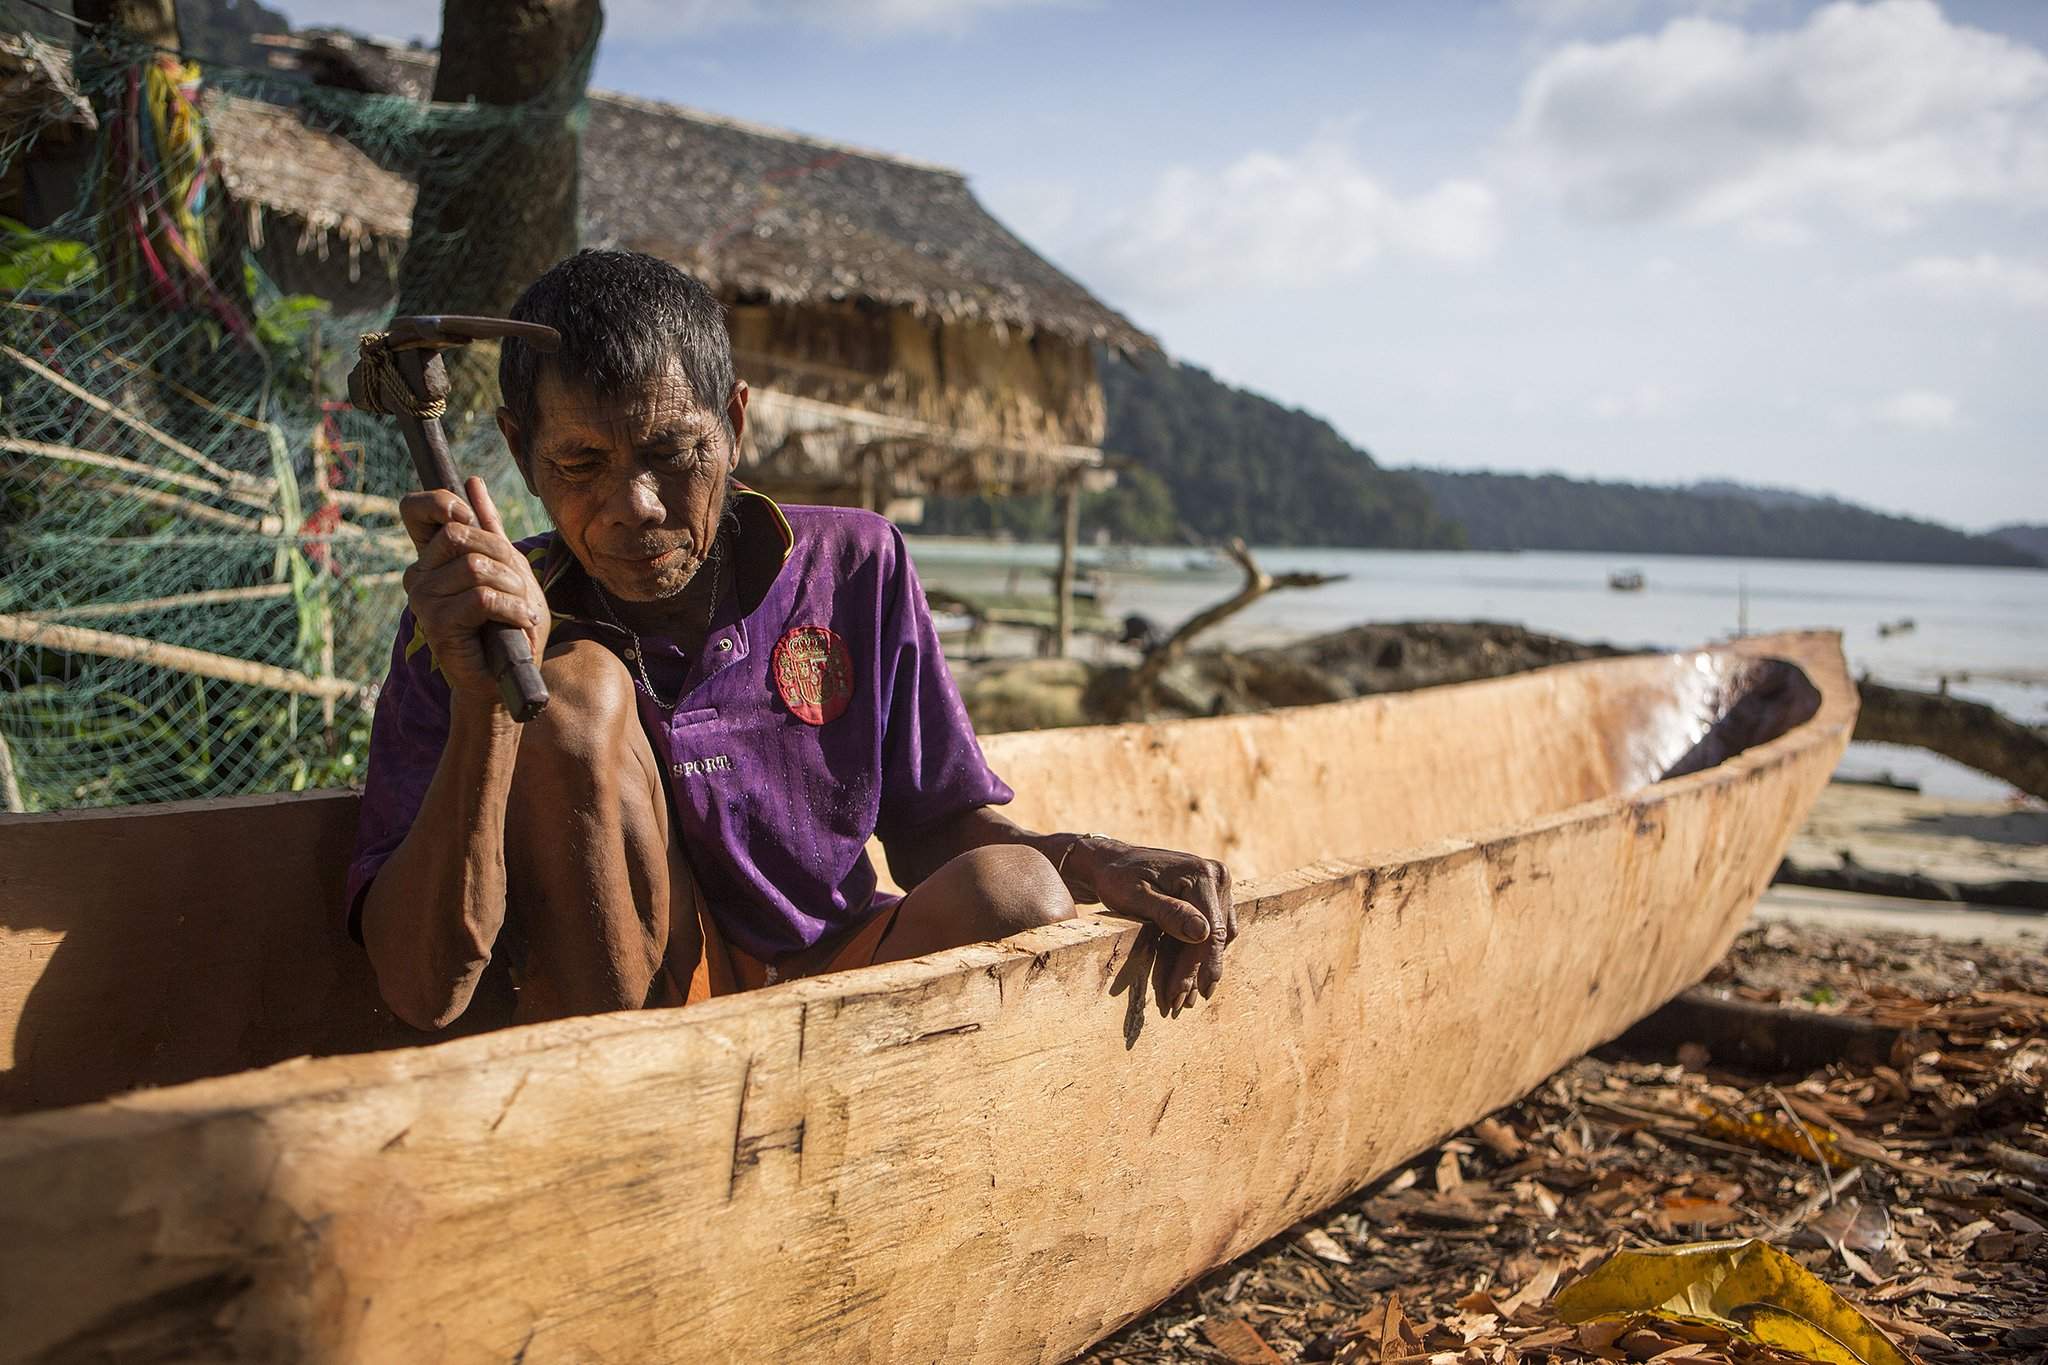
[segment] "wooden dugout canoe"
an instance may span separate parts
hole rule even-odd
[[[999,736],[986,746],[1028,822],[1214,851],[1237,867],[1245,931],[1217,997],[1170,1021],[1150,1005],[1145,933],[1096,916],[1013,939],[669,1011],[599,1017],[236,1071],[295,1052],[371,1048],[397,1040],[366,1000],[360,965],[326,939],[354,810],[343,794],[0,821],[0,1096],[21,1113],[0,1122],[0,1359],[623,1362],[724,1359],[1055,1360],[1082,1349],[1186,1283],[1516,1096],[1699,978],[1733,939],[1850,736],[1856,697],[1833,635],[1775,636],[1692,653],[1598,661],[1456,687],[1239,718]],[[81,1104],[123,1086],[183,1081]]]

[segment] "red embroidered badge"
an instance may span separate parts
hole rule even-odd
[[[823,725],[844,713],[852,694],[853,679],[850,656],[844,641],[828,628],[816,624],[792,628],[782,636],[772,652],[771,666],[777,689],[791,713],[811,725]]]

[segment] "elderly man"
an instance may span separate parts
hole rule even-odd
[[[1161,1001],[1174,1010],[1213,990],[1235,925],[1227,872],[1214,861],[1090,834],[1029,832],[996,811],[1012,794],[986,764],[944,662],[905,544],[890,522],[862,510],[778,505],[733,480],[748,408],[717,302],[698,281],[649,255],[589,250],[560,262],[523,293],[513,316],[559,329],[563,345],[552,357],[504,343],[498,425],[555,531],[514,545],[481,479],[469,480],[469,504],[443,491],[405,498],[403,519],[418,553],[376,717],[348,906],[389,1007],[419,1029],[443,1028],[462,1014],[494,954],[513,968],[520,1021],[666,1004],[988,940],[1070,917],[1086,901],[1153,922],[1178,943]],[[525,629],[553,698],[543,715],[522,727],[501,706],[477,636],[486,621]],[[904,897],[882,892],[864,846],[878,833]]]

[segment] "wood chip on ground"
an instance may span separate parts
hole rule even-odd
[[[1747,1237],[1769,1241],[1834,1288],[1910,1355],[1928,1363],[2048,1360],[2048,966],[2036,949],[1877,933],[1848,936],[1776,924],[1747,932],[1706,983],[1734,998],[1869,1021],[1897,1033],[1889,1060],[1862,1064],[1839,1061],[1805,1075],[1752,1075],[1716,1063],[1710,1038],[1685,1043],[1670,1060],[1600,1052],[1565,1067],[1528,1096],[1232,1263],[1216,1269],[1082,1358],[1097,1363],[1306,1360],[1385,1365],[1609,1361],[1763,1362],[1801,1359],[1706,1325],[1655,1318],[1566,1325],[1550,1307],[1557,1290],[1617,1249]]]

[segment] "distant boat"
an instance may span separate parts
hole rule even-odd
[[[1631,569],[1611,573],[1607,583],[1611,590],[1622,592],[1639,592],[1644,590],[1646,583],[1645,575],[1639,570]]]
[[[1183,561],[1183,566],[1186,570],[1194,572],[1223,572],[1229,568],[1229,561],[1219,552],[1212,548],[1206,548],[1188,554]]]
[[[1880,638],[1888,638],[1892,636],[1910,633],[1916,629],[1916,623],[1913,618],[1907,617],[1893,622],[1880,623],[1876,630]]]

